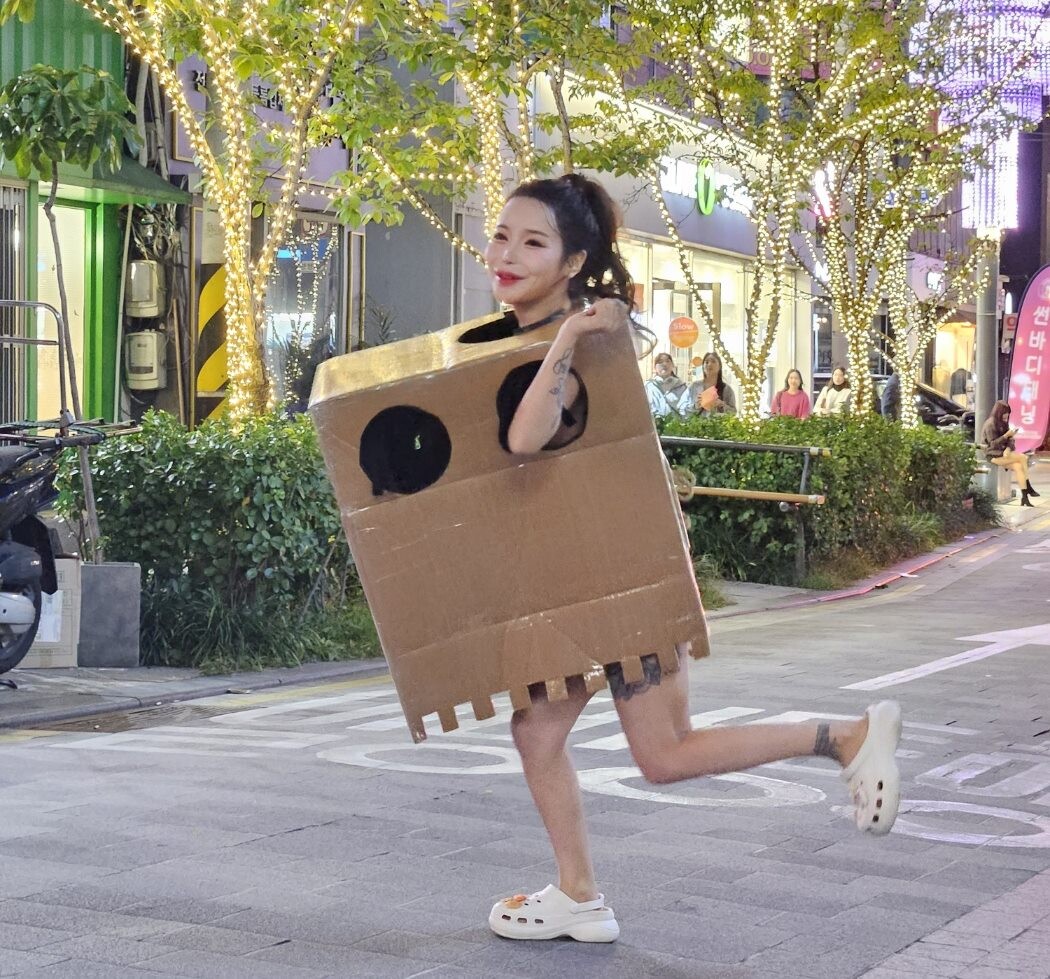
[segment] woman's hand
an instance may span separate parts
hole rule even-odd
[[[612,332],[628,324],[628,312],[626,304],[617,299],[605,298],[598,301],[588,308],[572,315],[563,324],[562,329],[570,332],[577,337],[592,333]]]
[[[698,410],[716,410],[720,406],[724,406],[724,403],[718,397],[717,388],[713,385],[702,390],[697,401]]]

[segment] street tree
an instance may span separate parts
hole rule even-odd
[[[376,45],[360,42],[364,24],[381,31],[396,20],[396,4],[382,0],[310,0],[302,5],[277,0],[75,0],[124,39],[133,53],[155,74],[178,121],[186,133],[202,177],[204,196],[217,210],[222,229],[225,266],[225,310],[230,414],[237,419],[266,410],[274,401],[265,367],[262,330],[266,293],[277,251],[289,233],[311,151],[319,145],[310,127],[336,60],[365,69]],[[203,112],[194,106],[178,68],[189,57],[202,61],[207,105]],[[262,245],[253,248],[253,216],[266,201],[267,220]],[[259,92],[267,93],[268,106],[280,113],[261,111]],[[6,0],[13,5],[27,0]]]
[[[680,142],[701,166],[719,165],[733,175],[722,190],[748,211],[756,232],[755,256],[741,324],[719,325],[706,290],[692,275],[690,256],[660,188],[660,172],[652,169],[653,192],[679,254],[683,275],[718,353],[741,381],[741,413],[749,420],[757,419],[762,384],[778,330],[788,322],[792,307],[789,298],[798,264],[795,242],[812,206],[815,177],[846,148],[890,124],[908,100],[906,61],[898,50],[906,38],[897,25],[897,2],[780,0],[767,4],[730,0],[704,0],[691,4],[666,4],[656,0],[637,0],[629,8],[633,31],[647,34],[655,56],[671,70],[667,77],[625,94],[671,106],[686,122]],[[743,331],[742,343],[735,348],[728,343],[727,329]]]
[[[591,0],[566,4],[560,0],[512,1],[490,4],[447,3],[436,0],[406,0],[403,28],[382,38],[389,59],[384,70],[377,65],[366,79],[353,82],[373,86],[368,98],[373,112],[366,118],[345,101],[335,101],[318,122],[327,135],[339,135],[357,155],[357,168],[339,176],[336,200],[341,216],[350,223],[393,218],[389,208],[414,208],[455,245],[482,261],[480,250],[457,234],[440,215],[433,201],[480,202],[487,232],[493,229],[509,187],[537,176],[583,168],[616,173],[642,173],[651,159],[641,141],[622,125],[623,105],[608,83],[638,70],[639,51],[609,29],[606,4]],[[341,90],[353,65],[340,64],[333,71],[334,86]],[[548,88],[554,111],[539,111],[537,89]]]
[[[796,261],[812,275],[816,293],[827,299],[847,343],[853,413],[866,413],[873,405],[870,354],[877,349],[900,376],[901,390],[910,393],[921,374],[924,356],[936,333],[982,287],[974,275],[986,250],[985,238],[962,235],[956,189],[963,178],[975,174],[994,144],[1022,124],[1019,117],[1002,106],[1002,95],[1026,59],[1025,50],[997,51],[992,40],[965,33],[966,15],[955,6],[905,0],[894,5],[894,16],[885,20],[886,40],[879,50],[889,69],[877,80],[862,78],[855,91],[858,105],[891,99],[896,111],[856,130],[853,138],[833,145],[824,166],[817,172],[810,204],[791,247]],[[940,255],[936,289],[919,297],[908,273],[918,235],[951,243]],[[1004,57],[1016,66],[993,79],[986,62]],[[914,401],[904,396],[901,419],[907,424],[918,424]],[[889,332],[874,328],[882,307],[889,311]],[[975,82],[961,86],[960,76]]]
[[[742,389],[741,414],[750,421],[758,418],[761,389],[776,336],[791,316],[790,290],[794,287],[792,240],[812,196],[813,177],[840,144],[891,117],[896,110],[896,65],[882,55],[889,4],[857,0],[821,4],[810,0],[778,0],[764,5],[742,0],[703,0],[688,4],[668,4],[655,0],[638,0],[628,7],[632,29],[670,71],[666,77],[624,93],[631,102],[646,98],[673,109],[683,121],[680,142],[700,166],[716,165],[732,174],[729,188],[737,204],[747,210],[755,229],[756,243],[742,323],[722,326],[712,310],[708,292],[693,278],[689,253],[660,189],[660,174],[655,166],[651,172],[652,190],[679,254],[682,273],[717,353],[738,378]],[[887,86],[885,97],[859,102],[857,92],[862,83]],[[739,347],[729,345],[727,329],[742,330],[743,340]]]

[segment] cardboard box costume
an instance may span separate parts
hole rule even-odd
[[[456,728],[455,705],[470,704],[478,720],[493,716],[492,695],[508,691],[514,708],[529,706],[528,685],[544,681],[551,700],[566,697],[566,679],[581,675],[591,691],[607,685],[603,665],[621,663],[627,682],[642,679],[641,656],[655,652],[668,672],[678,668],[675,644],[692,642],[696,658],[708,653],[707,631],[674,490],[670,484],[628,333],[586,335],[577,345],[572,364],[582,389],[573,410],[576,426],[535,456],[514,456],[502,446],[513,411],[549,348],[557,327],[516,334],[512,319],[496,316],[328,360],[318,369],[310,406],[348,539],[410,731],[417,742],[426,738],[423,717],[436,712],[445,731]]]

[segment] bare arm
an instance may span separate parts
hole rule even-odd
[[[563,409],[573,404],[579,392],[579,384],[570,371],[577,341],[584,333],[611,330],[622,324],[626,325],[626,307],[616,300],[602,300],[588,309],[569,317],[561,326],[537,374],[519,404],[507,434],[507,445],[513,454],[530,454],[538,452],[553,438],[561,425]]]

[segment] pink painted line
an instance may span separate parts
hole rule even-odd
[[[1000,536],[1002,531],[994,530],[984,532],[950,550],[928,554],[913,558],[892,567],[871,578],[867,579],[852,587],[827,594],[757,609],[742,610],[717,614],[719,619],[761,612],[808,606],[862,596],[896,581],[905,576],[925,569],[963,551]]]

